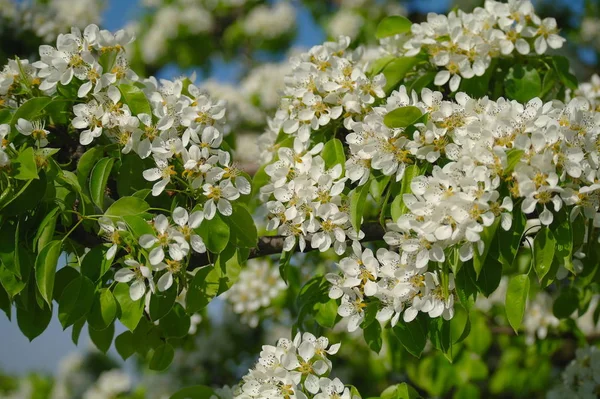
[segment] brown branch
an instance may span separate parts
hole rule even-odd
[[[258,258],[271,255],[279,254],[283,252],[284,241],[286,237],[277,235],[279,236],[263,236],[259,238],[257,247],[251,249],[248,259]],[[369,242],[382,240],[385,231],[379,223],[373,222],[362,224],[361,230],[365,233],[365,235],[361,242]],[[207,265],[211,263],[206,253],[202,254],[193,254],[188,270],[193,270],[199,267]],[[308,246],[307,246],[304,252],[308,252],[316,250]],[[301,252],[297,247],[293,250],[296,252]]]
[[[258,258],[282,253],[284,244],[285,236],[275,235],[277,236],[265,236],[259,237],[257,247],[250,249],[249,259]],[[91,247],[102,244],[104,242],[101,237],[84,229],[83,225],[79,225],[74,231],[71,237],[73,240],[87,247]],[[370,222],[362,225],[361,229],[365,235],[361,242],[370,242],[382,240],[385,231],[379,223],[375,222]],[[192,270],[212,263],[207,253],[201,254],[193,253],[188,270]],[[308,245],[304,252],[309,252],[315,250]],[[295,252],[300,252],[296,246]]]

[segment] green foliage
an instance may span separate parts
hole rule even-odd
[[[387,17],[382,20],[377,27],[376,35],[377,39],[381,39],[387,37],[410,32],[411,26],[412,25],[411,21],[406,18],[402,16],[395,15]]]
[[[530,288],[530,277],[526,274],[522,274],[520,275],[512,276],[509,281],[506,296],[506,314],[510,324],[516,332],[519,328],[525,311],[525,308]]]
[[[404,106],[391,111],[385,115],[384,120],[385,125],[391,128],[405,128],[414,124],[423,116],[421,110],[414,106]]]
[[[133,301],[130,296],[129,291],[129,285],[122,283],[118,283],[115,287],[113,293],[119,305],[120,311],[119,321],[131,331],[135,330],[143,314],[144,305],[143,300]]]

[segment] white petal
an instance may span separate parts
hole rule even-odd
[[[173,278],[172,273],[168,272],[159,278],[157,285],[160,292],[163,292],[167,290],[172,286],[173,282]]]

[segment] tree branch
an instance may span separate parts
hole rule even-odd
[[[263,236],[259,238],[257,247],[251,249],[248,259],[258,258],[271,255],[282,253],[284,244],[285,236],[276,235],[278,236]],[[369,242],[382,240],[385,233],[385,231],[379,223],[375,222],[370,222],[362,225],[361,228],[365,235],[361,242]],[[193,270],[199,267],[207,265],[211,263],[206,253],[202,254],[193,254],[188,270]],[[314,251],[315,249],[307,247],[304,252]],[[300,252],[296,245],[295,252]]]
[[[282,253],[284,244],[285,236],[275,235],[277,236],[265,236],[259,237],[257,247],[250,249],[249,259],[257,258]],[[81,225],[75,229],[71,237],[75,241],[87,247],[91,247],[102,244],[104,241],[97,235],[89,232]],[[361,228],[365,235],[361,242],[370,242],[382,240],[385,231],[379,223],[375,222],[370,222],[362,225]],[[201,254],[193,253],[188,270],[192,270],[212,263],[207,253]],[[315,249],[307,247],[304,252],[314,251]],[[295,252],[300,252],[296,246]]]

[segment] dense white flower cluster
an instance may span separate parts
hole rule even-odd
[[[33,63],[10,61],[0,76],[0,100],[7,104],[13,102],[14,89],[20,85],[34,85],[49,95],[69,88],[80,98],[73,107],[74,118],[70,124],[80,132],[79,143],[85,147],[101,137],[117,144],[123,154],[136,153],[141,159],[152,158],[154,166],[143,171],[143,179],[153,183],[152,195],[159,196],[172,182],[184,185],[200,209],[190,212],[181,207],[175,208],[171,215],[157,215],[152,222],[153,233],[132,238],[125,223],[109,218],[100,218],[100,232],[112,245],[105,256],[112,261],[119,247],[127,249],[132,256],[125,260],[126,267],[117,272],[115,279],[120,282],[132,282],[130,293],[134,300],[140,299],[148,290],[153,293],[156,284],[161,292],[168,289],[179,274],[185,272],[191,252],[202,253],[207,251],[202,240],[194,231],[204,219],[212,219],[217,212],[224,216],[230,216],[234,210],[231,202],[251,192],[250,183],[232,163],[230,153],[221,149],[225,120],[225,101],[214,102],[200,89],[188,81],[184,91],[184,79],[172,81],[149,78],[141,82],[128,66],[125,55],[125,46],[134,39],[123,30],[113,33],[100,29],[95,25],[90,25],[82,32],[75,27],[69,34],[59,34],[56,46],[40,45],[41,60]],[[21,134],[30,137],[40,148],[47,144],[49,131],[44,128],[44,121],[19,119],[15,127]],[[9,125],[0,125],[2,144],[0,152],[0,165],[5,166],[10,162],[9,152],[14,151],[12,144],[8,142]],[[135,109],[131,109],[126,103],[133,99]],[[161,275],[155,285],[156,272]]]
[[[338,378],[332,379],[327,378],[332,369],[332,364],[328,357],[338,352],[340,344],[329,345],[328,339],[324,337],[317,338],[309,333],[298,333],[293,341],[283,338],[278,341],[276,346],[264,345],[260,354],[260,358],[254,368],[250,370],[248,374],[244,376],[238,387],[234,390],[236,399],[282,399],[286,398],[305,399],[330,399],[334,398],[351,399],[350,390]]]
[[[281,277],[277,266],[267,259],[261,260],[252,259],[248,261],[245,268],[241,271],[237,282],[227,291],[220,296],[227,300],[232,307],[234,312],[241,315],[241,321],[253,327],[257,326],[261,316],[259,311],[264,310],[268,312],[272,301],[276,298],[286,289],[286,285]]]
[[[583,348],[576,349],[576,357],[566,368],[562,374],[563,384],[550,391],[547,395],[547,399],[561,399],[565,398],[582,399],[592,399],[597,398],[600,391],[600,350],[594,346],[590,346]]]
[[[383,86],[386,82],[382,74],[370,80],[357,64],[361,53],[348,50],[350,39],[345,37],[336,42],[329,42],[315,47],[298,57],[292,57],[293,71],[287,78],[282,101],[274,119],[269,121],[269,128],[258,141],[266,162],[276,151],[279,160],[267,166],[265,170],[270,177],[270,183],[261,188],[261,200],[275,199],[266,203],[270,216],[269,230],[276,229],[286,237],[285,250],[290,251],[298,241],[301,251],[305,246],[305,239],[309,237],[312,247],[325,251],[333,245],[339,255],[346,249],[346,237],[357,238],[356,232],[350,225],[345,198],[342,194],[345,184],[342,165],[327,166],[320,154],[323,147],[322,143],[311,144],[311,133],[321,128],[338,126],[343,122],[347,126],[364,115],[378,98],[384,97]],[[280,130],[291,136],[293,148],[281,147],[273,145]]]
[[[100,22],[104,4],[102,0],[66,0],[32,1],[25,2],[10,0],[2,0],[0,4],[0,20],[4,19],[10,27],[18,32],[31,31],[43,41],[48,42],[55,40],[60,33],[73,27],[83,28],[91,24]]]
[[[290,33],[295,29],[296,21],[296,15],[294,7],[288,1],[280,1],[272,6],[260,5],[252,9],[242,22],[243,28],[246,34],[256,39],[274,39]]]
[[[389,53],[406,56],[414,56],[422,52],[429,56],[431,63],[440,69],[433,82],[440,87],[449,82],[450,91],[457,91],[462,77],[466,79],[483,75],[490,66],[493,58],[518,54],[529,55],[533,48],[536,54],[544,54],[548,48],[556,49],[561,47],[566,40],[559,35],[555,18],[541,19],[535,12],[530,0],[511,0],[506,3],[490,0],[486,0],[483,8],[479,7],[475,8],[472,13],[466,13],[460,10],[450,12],[447,16],[429,13],[426,22],[412,25],[411,32],[383,39],[381,44]]]
[[[374,254],[370,248],[363,249],[356,242],[353,246],[354,255],[340,259],[338,266],[343,275],[331,273],[325,277],[332,285],[328,295],[334,299],[341,298],[341,304],[338,309],[338,314],[344,318],[348,318],[348,332],[355,331],[364,319],[367,302],[370,298],[378,298],[380,305],[376,316],[377,320],[384,323],[391,320],[391,325],[395,327],[401,314],[405,323],[415,319],[419,312],[426,313],[433,318],[441,316],[447,320],[454,316],[454,286],[453,275],[450,273],[447,281],[441,281],[441,274],[436,271],[431,272],[427,271],[426,265],[419,265],[416,254],[405,251],[400,253],[381,248]]]

